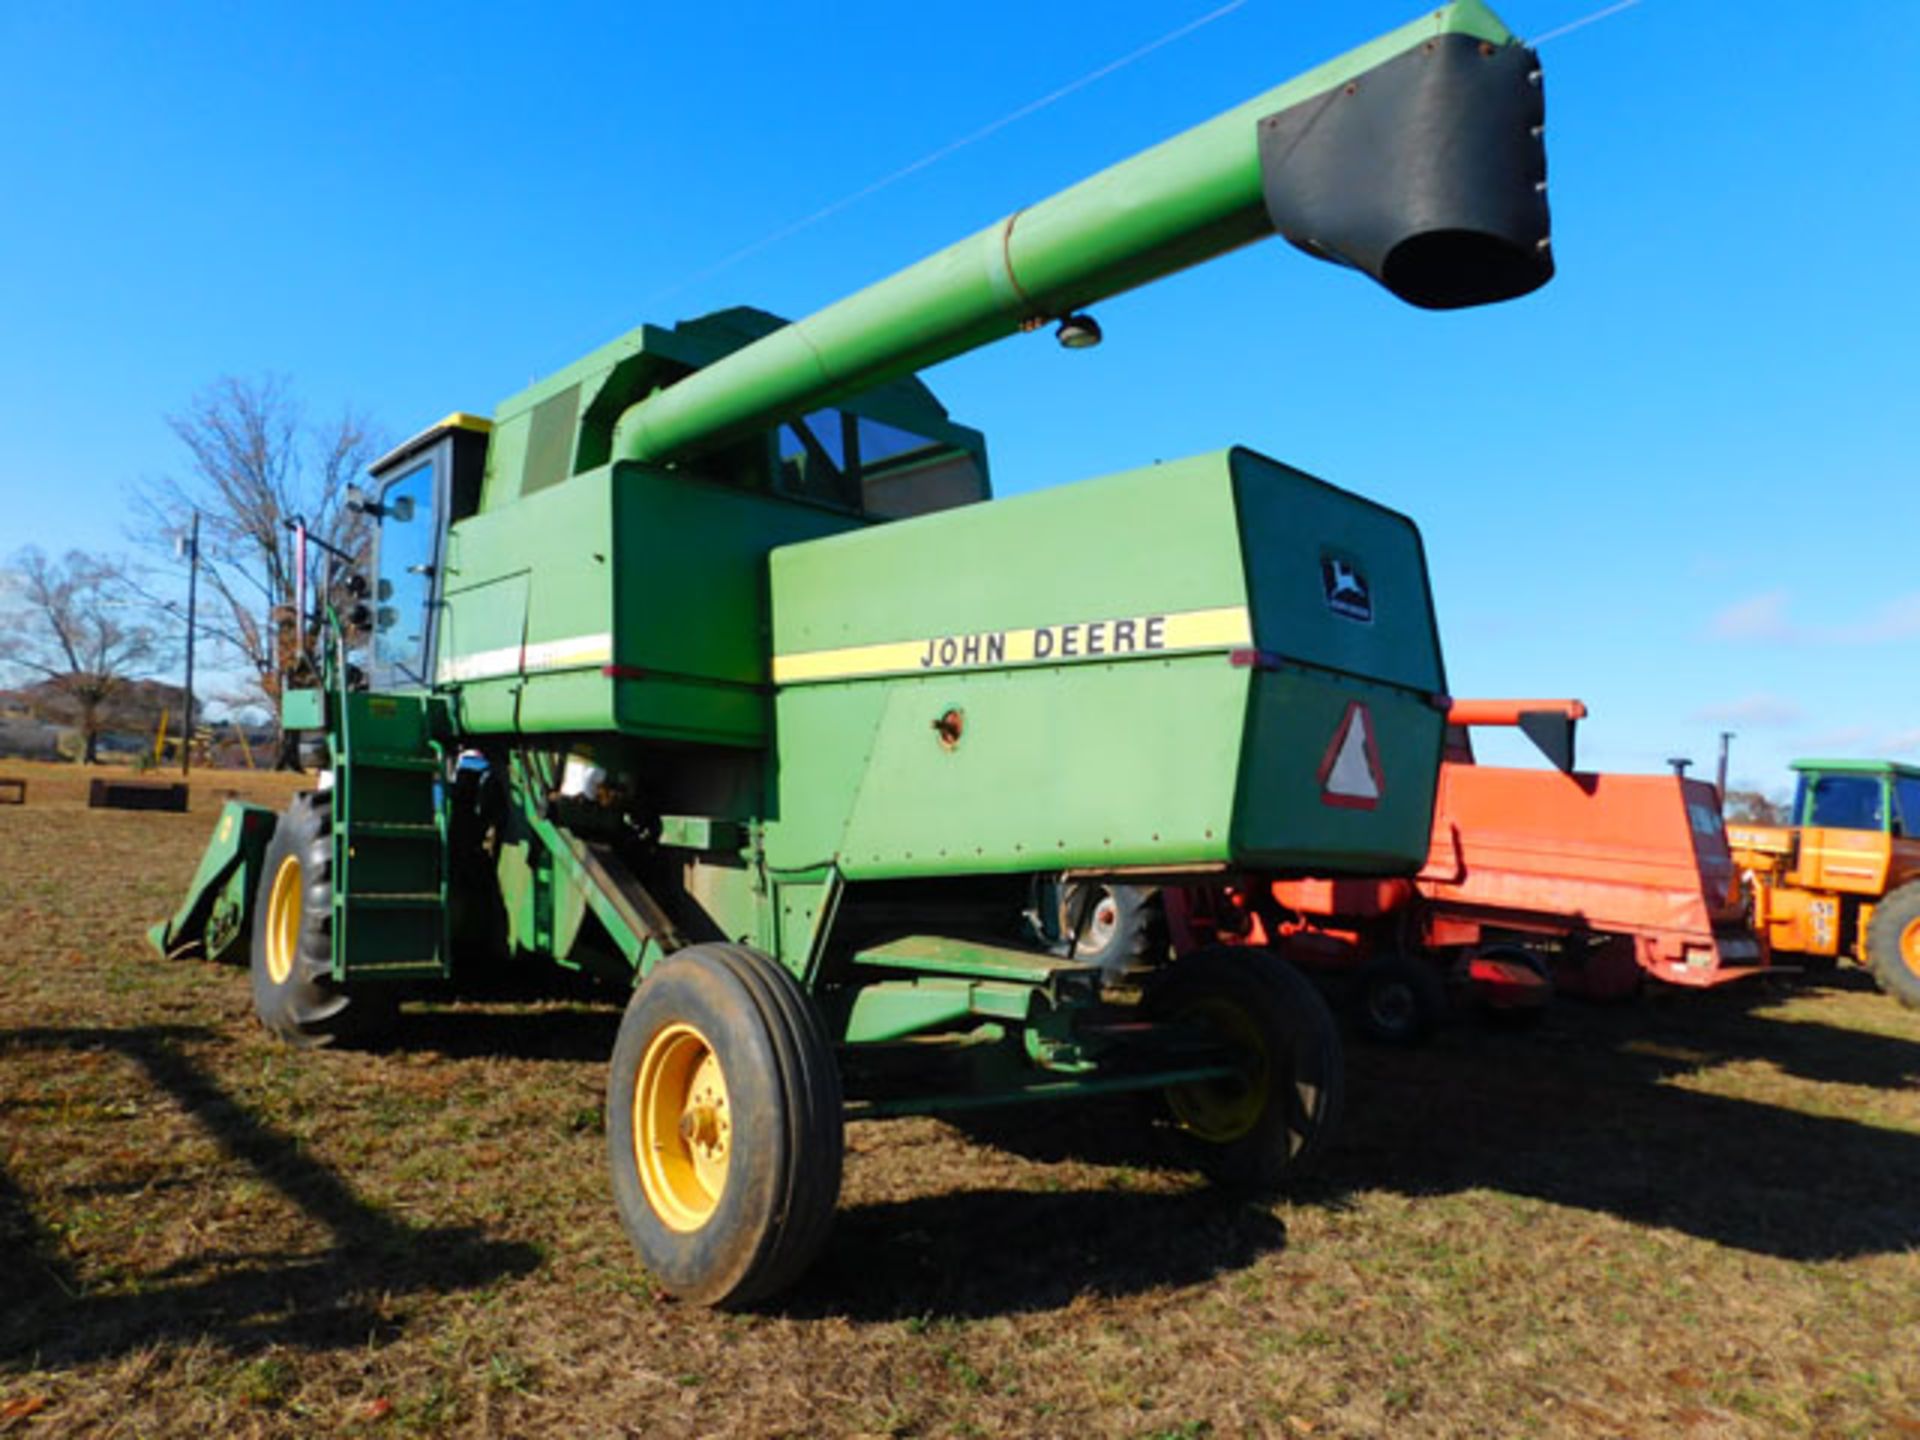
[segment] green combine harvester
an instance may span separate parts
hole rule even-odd
[[[700,1303],[748,1304],[794,1281],[823,1243],[841,1184],[843,1119],[1128,1091],[1155,1091],[1201,1167],[1226,1180],[1271,1186],[1323,1147],[1343,1088],[1339,1041],[1315,992],[1277,957],[1256,951],[1191,955],[1124,990],[1034,936],[1035,887],[1059,879],[1153,881],[1204,874],[1408,874],[1424,860],[1445,721],[1445,686],[1421,543],[1410,520],[1242,448],[990,502],[983,436],[951,421],[914,371],[1011,334],[1051,325],[1069,347],[1098,339],[1094,303],[1273,233],[1436,310],[1515,298],[1550,278],[1539,62],[1473,0],[1442,9],[1105,171],[800,322],[741,308],[626,335],[502,404],[491,422],[456,414],[380,460],[360,504],[376,526],[371,575],[343,581],[363,602],[328,610],[326,683],[285,696],[284,722],[326,735],[327,777],[280,815],[230,803],[186,903],[153,937],[163,951],[249,957],[260,1020],[289,1043],[318,1045],[389,1016],[395,999],[541,961],[632,990],[611,1059],[606,1119],[614,1200],[643,1261],[667,1290]]]

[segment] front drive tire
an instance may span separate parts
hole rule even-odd
[[[788,972],[760,952],[736,944],[690,946],[660,963],[636,990],[619,1028],[610,1066],[606,1126],[612,1187],[618,1214],[643,1262],[665,1291],[696,1304],[736,1308],[763,1300],[795,1281],[824,1244],[839,1194],[843,1156],[842,1094],[832,1048],[815,1008]]]
[[[264,1027],[289,1044],[308,1049],[371,1030],[386,1013],[383,1007],[357,1003],[332,979],[331,792],[319,791],[297,795],[279,819],[267,849],[253,914],[251,949],[251,988],[255,1012]]]
[[[1337,1127],[1344,1097],[1344,1058],[1335,1021],[1315,987],[1296,969],[1269,950],[1220,946],[1176,960],[1146,997],[1151,1018],[1206,1027],[1239,1054],[1246,1067],[1241,1076],[1169,1086],[1164,1093],[1166,1108],[1199,1168],[1221,1184],[1269,1189],[1312,1170]]]
[[[1868,927],[1866,951],[1869,966],[1880,987],[1909,1007],[1920,1008],[1920,881],[1912,881],[1896,889],[1875,905]]]

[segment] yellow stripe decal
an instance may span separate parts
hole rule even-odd
[[[536,642],[441,658],[437,676],[441,683],[466,682],[535,672],[594,667],[612,661],[612,648],[610,632],[542,642]]]
[[[969,632],[775,656],[772,669],[776,685],[882,675],[1140,658],[1169,653],[1243,647],[1251,645],[1250,619],[1245,606],[1074,621],[1028,628]]]

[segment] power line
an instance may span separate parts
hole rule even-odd
[[[1020,121],[1174,43],[1244,7],[1250,0],[1230,0],[1222,5],[1032,101],[809,214],[722,258],[718,262],[648,297],[649,305],[722,273],[746,259],[842,211],[912,175]]]
[[[1640,4],[1642,0],[1618,0],[1618,2],[1604,7],[1585,16],[1563,25],[1529,41],[1530,47],[1536,49],[1545,44],[1578,30],[1621,13]]]

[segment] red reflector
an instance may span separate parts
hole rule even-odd
[[[1276,670],[1280,665],[1280,657],[1274,653],[1252,648],[1237,648],[1229,651],[1228,657],[1231,665],[1237,668],[1254,668],[1265,671]]]
[[[603,666],[601,672],[606,678],[638,680],[645,677],[645,671],[640,667],[628,665],[610,664]]]

